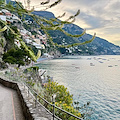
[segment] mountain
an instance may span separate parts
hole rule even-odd
[[[66,49],[64,48],[60,48],[58,49],[62,52],[60,53],[67,54],[87,54],[104,55],[117,55],[115,54],[119,55],[120,53],[120,47],[115,45],[111,43],[106,40],[99,37],[96,37],[93,42],[92,42],[88,44],[83,45],[70,48]],[[57,30],[53,31],[49,31],[50,35],[53,37],[53,41],[58,43],[59,44],[66,45],[78,42],[83,42],[87,40],[90,40],[92,37],[92,35],[88,34],[86,34],[83,36],[77,39],[78,38],[73,38],[68,36],[61,32]],[[81,34],[83,31],[84,30],[80,27],[74,24],[67,24],[66,26],[65,24],[63,29],[69,33],[74,34]],[[55,18],[54,14],[52,12],[44,11],[34,11],[33,14],[44,17],[48,19],[53,18]],[[31,18],[27,18],[26,16],[26,19],[32,20]],[[11,0],[7,0],[8,3]],[[12,2],[14,4],[15,4],[13,0]]]
[[[47,19],[51,18],[55,18],[54,14],[52,12],[44,11],[36,11],[32,12],[33,14],[47,18]]]
[[[120,47],[115,45],[111,43],[106,40],[99,37],[96,37],[93,42],[92,42],[88,44],[82,46],[85,46],[92,50],[94,54],[101,54],[105,55],[105,54],[109,55],[112,54],[113,56],[113,54],[117,55],[115,54],[120,54]],[[68,25],[66,25],[64,26],[64,30],[72,34],[81,34],[83,31],[83,29],[76,25],[72,24]],[[93,35],[87,34],[86,34],[81,37],[77,39],[81,42],[87,41],[85,40],[89,40],[93,37],[91,36]]]
[[[92,42],[88,44],[74,47],[65,49],[66,48],[59,48],[60,52],[64,54],[87,54],[104,55],[116,55],[120,54],[120,47],[113,44],[104,39],[97,37],[96,37],[93,42]],[[75,43],[79,42],[83,42],[87,40],[89,40],[93,37],[89,34],[86,34],[83,36],[77,39],[78,38],[73,38],[68,36],[61,32],[57,30],[53,31],[49,31],[50,35],[53,37],[53,41],[58,43],[59,44],[66,45]],[[74,34],[81,34],[83,31],[84,30],[80,27],[74,24],[67,24],[66,26],[65,24],[63,29],[69,33]],[[50,12],[46,11],[34,11],[33,14],[44,17],[48,19],[53,18],[55,18],[54,14]],[[33,20],[30,18],[27,17],[29,16],[26,16],[26,19]],[[14,6],[15,2],[13,1],[11,1]],[[7,4],[9,1],[11,0],[7,0]]]
[[[115,45],[111,43],[106,40],[99,37],[96,37],[93,42],[92,42],[88,44],[75,47],[67,49],[63,48],[58,49],[63,53],[66,54],[70,53],[75,54],[86,54],[103,55],[119,55],[120,53],[120,47]],[[53,38],[54,42],[58,42],[56,43],[66,45],[71,44],[77,42],[83,42],[87,40],[90,40],[92,37],[92,35],[88,34],[86,34],[83,36],[77,39],[78,38],[74,38],[67,36],[63,33],[57,30],[55,31],[49,31],[50,34]],[[80,27],[74,24],[66,24],[63,29],[67,32],[73,34],[81,34],[83,31],[84,30]],[[55,17],[53,13],[45,11],[35,11],[33,12],[34,14],[50,19],[48,18],[53,18]]]

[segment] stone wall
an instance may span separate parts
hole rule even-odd
[[[16,90],[20,100],[24,115],[26,120],[51,120],[53,119],[51,114],[48,110],[44,108],[45,107],[41,105],[43,104],[37,103],[35,106],[35,100],[33,95],[32,95],[30,91],[28,93],[28,89],[29,90],[27,86],[23,85],[23,84],[11,81],[0,78],[0,84],[1,84],[5,86],[13,89]]]

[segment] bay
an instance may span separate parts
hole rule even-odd
[[[49,60],[37,64],[40,68],[41,69],[46,69],[47,73],[46,74],[51,76],[55,79],[53,80],[56,81],[60,84],[62,84],[66,87],[67,87],[70,92],[73,96],[74,100],[78,100],[79,101],[81,106],[86,103],[90,101],[90,106],[93,110],[93,113],[90,118],[92,120],[120,120],[120,56],[115,55],[111,56],[66,56],[65,57],[61,59],[57,59]]]

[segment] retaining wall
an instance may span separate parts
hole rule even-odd
[[[0,79],[0,84],[4,85],[5,86],[13,89],[16,90],[20,100],[23,112],[26,120],[52,120],[52,116],[41,104],[37,104],[35,108],[35,101],[33,97],[33,96],[29,90],[29,94],[28,92],[28,88],[25,86],[23,84],[11,81],[1,78]]]

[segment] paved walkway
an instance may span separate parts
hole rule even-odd
[[[5,87],[4,86],[0,84],[0,120],[25,120],[22,110],[20,102],[16,91],[12,89]]]

